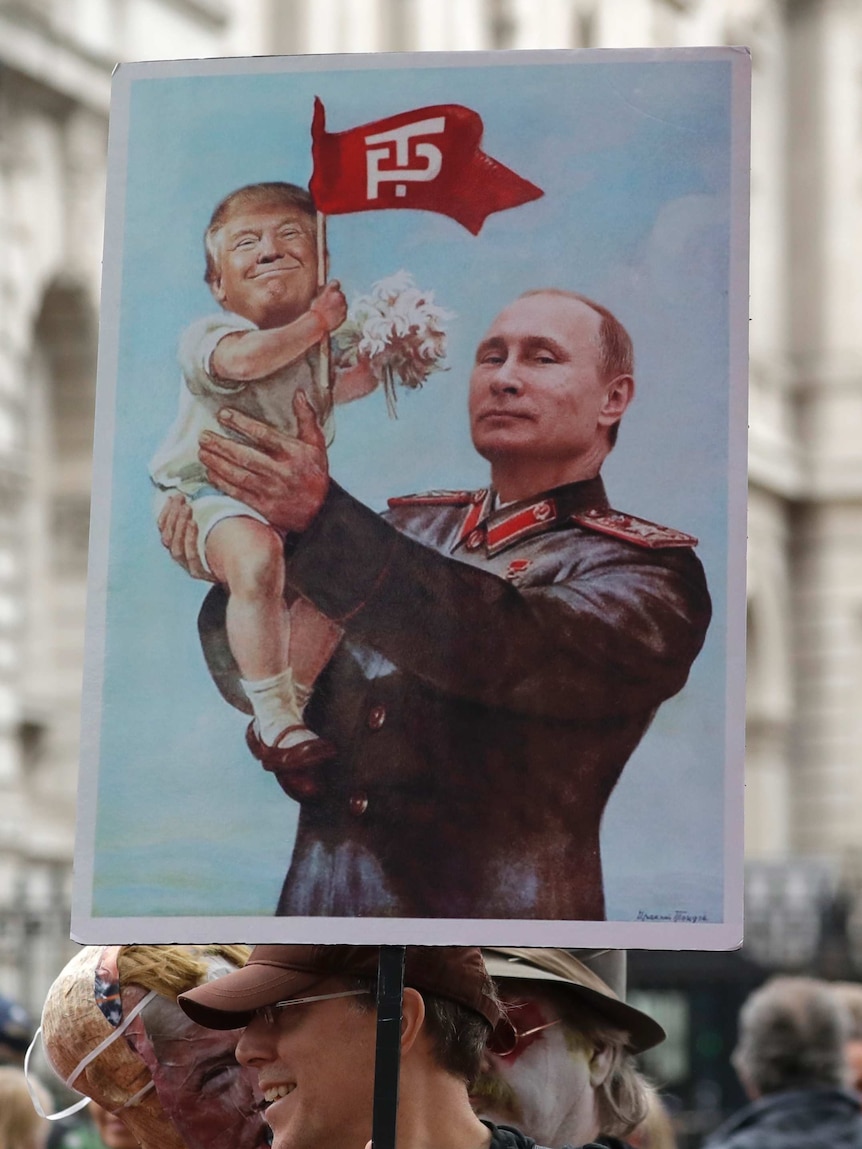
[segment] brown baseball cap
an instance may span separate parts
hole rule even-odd
[[[581,1000],[608,1021],[628,1034],[627,1048],[634,1053],[641,1052],[659,1044],[666,1039],[666,1033],[661,1025],[648,1015],[625,1002],[595,973],[565,949],[493,947],[483,949],[486,969],[497,982],[512,979],[562,985],[575,997]]]
[[[375,946],[323,945],[257,945],[243,968],[180,995],[178,1002],[187,1015],[198,1024],[211,1029],[232,1029],[247,1025],[258,1008],[310,994],[317,985],[331,978],[377,978],[379,949]],[[482,1015],[493,1028],[506,1023],[478,947],[430,946],[406,946],[405,985],[458,1003]]]

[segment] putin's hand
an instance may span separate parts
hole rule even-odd
[[[194,578],[215,581],[214,576],[203,566],[198,549],[198,528],[192,516],[190,505],[182,494],[176,493],[168,498],[158,517],[157,523],[163,545],[168,549],[172,558]]]
[[[256,510],[274,526],[288,533],[305,531],[321,507],[329,488],[328,460],[324,436],[314,411],[304,393],[300,390],[294,398],[293,407],[298,426],[297,435],[293,436],[230,408],[224,408],[218,413],[219,424],[242,436],[243,442],[207,431],[200,436],[199,458],[206,470],[209,481],[224,493],[235,498]]]

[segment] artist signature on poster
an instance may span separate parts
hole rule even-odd
[[[694,912],[686,910],[675,910],[671,912],[655,913],[639,909],[636,916],[636,921],[653,922],[692,923],[705,923],[709,920],[706,913]]]

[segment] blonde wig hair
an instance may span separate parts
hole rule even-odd
[[[211,979],[214,957],[235,968],[244,965],[249,952],[248,947],[215,945],[162,946],[133,945],[121,947],[85,946],[67,965],[48,991],[42,1017],[43,1042],[49,1063],[61,1079],[108,1110],[119,1115],[144,1149],[185,1149],[184,1141],[161,1107],[148,1067],[123,1036],[117,1037],[117,1021],[112,1025],[96,998],[95,988],[97,977],[106,966],[114,966],[119,978],[119,998],[116,1007],[120,1016],[127,1016],[150,990],[173,1004],[178,994]],[[81,1062],[104,1041],[106,1045],[94,1060],[79,1070]]]

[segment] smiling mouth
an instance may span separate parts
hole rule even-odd
[[[294,1083],[289,1085],[279,1085],[268,1088],[263,1091],[264,1101],[264,1108],[292,1093],[297,1088]]]
[[[301,269],[299,264],[289,265],[268,266],[261,270],[254,272],[249,278],[259,278],[272,275],[288,273]]]

